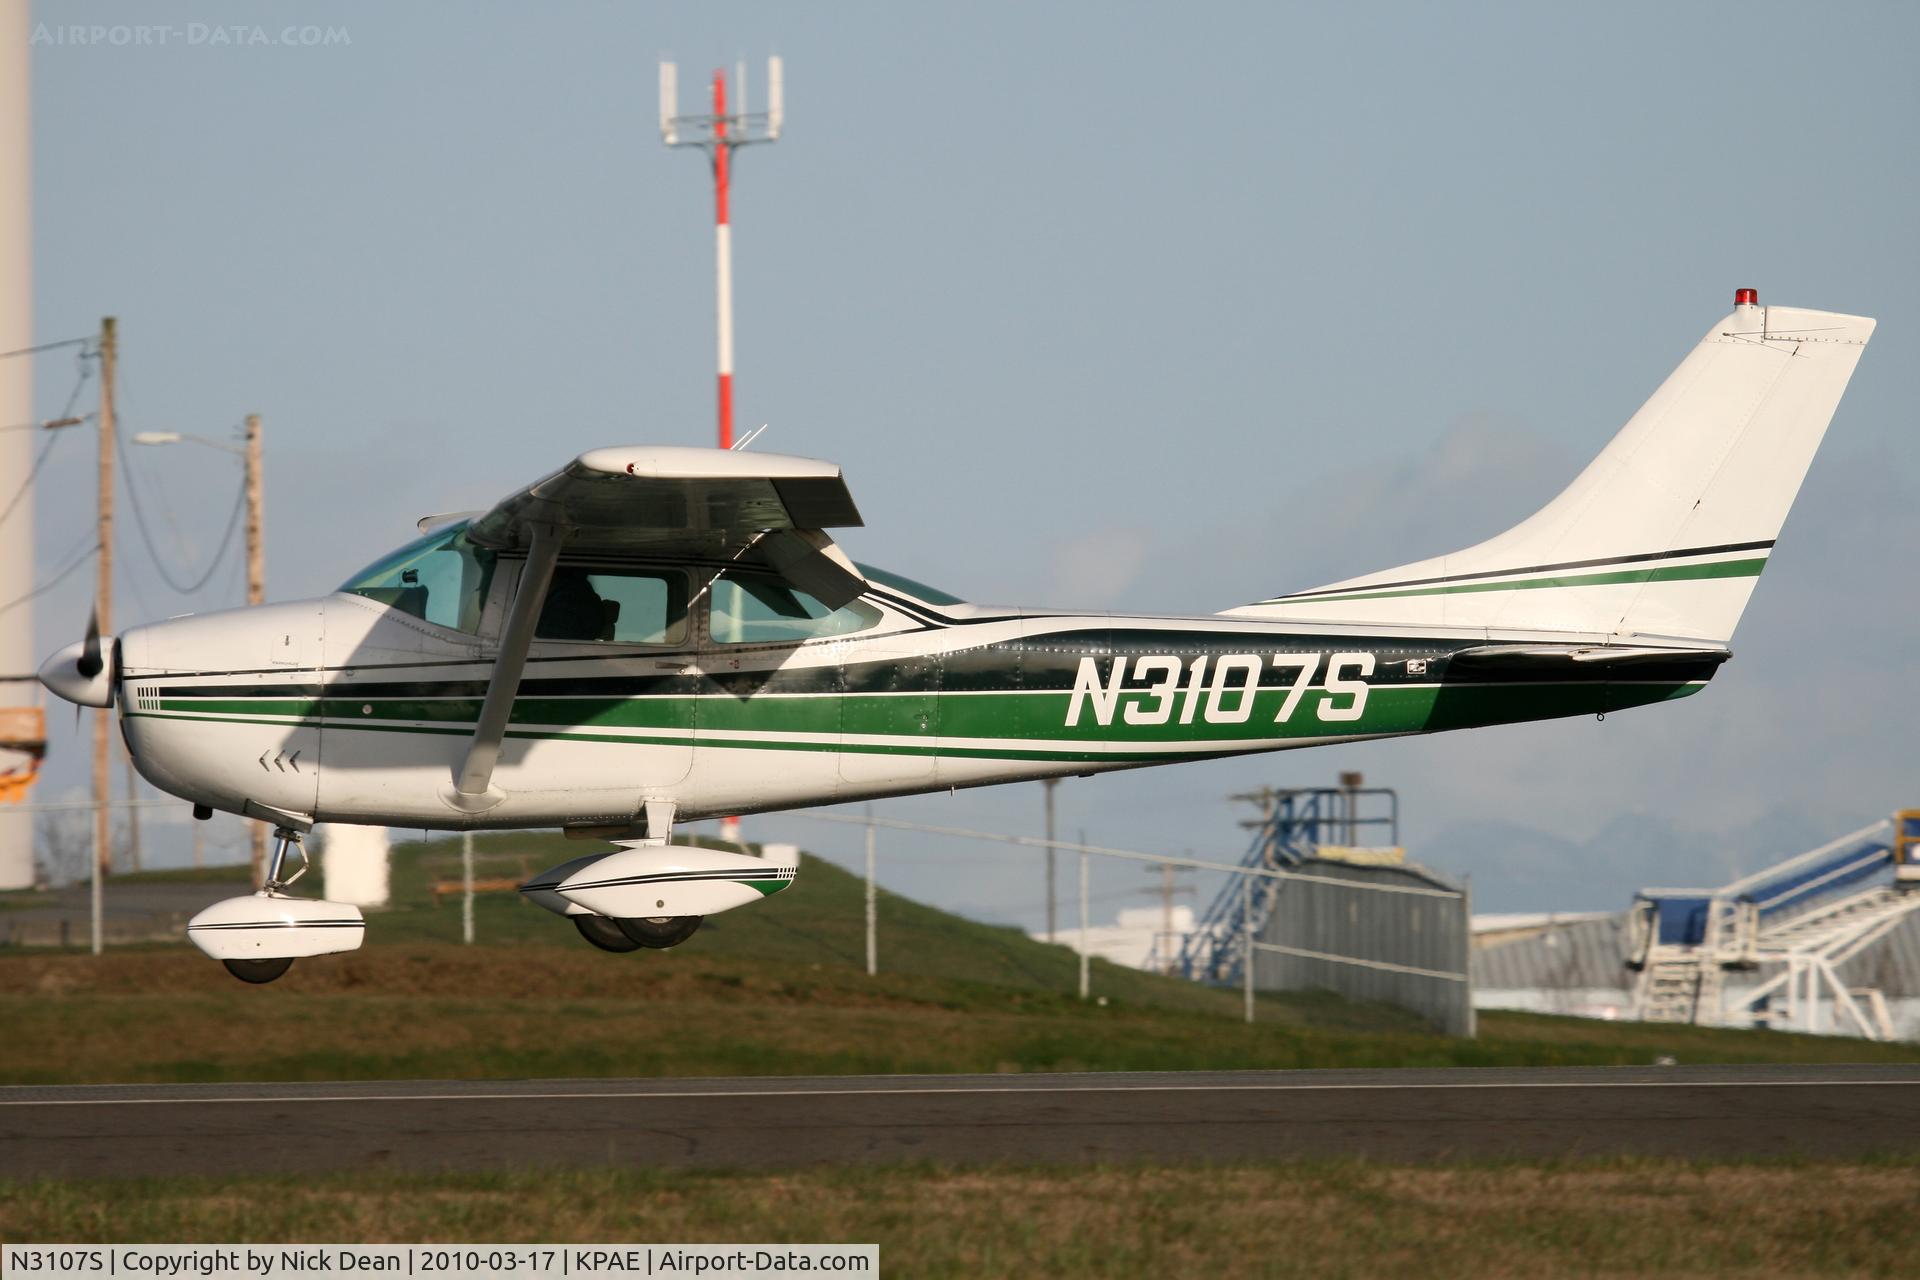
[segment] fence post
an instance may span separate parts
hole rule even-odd
[[[90,859],[92,864],[90,892],[91,954],[98,956],[103,952],[103,914],[101,857],[95,856]],[[100,820],[96,814],[95,820],[96,830]]]
[[[1463,876],[1462,899],[1463,918],[1466,930],[1466,962],[1462,969],[1468,974],[1466,1010],[1466,1033],[1468,1038],[1477,1038],[1477,1012],[1474,1004],[1471,971],[1473,949],[1472,902],[1471,875]]]
[[[472,945],[475,939],[474,918],[474,841],[472,831],[468,830],[462,835],[462,865],[463,887],[462,926],[464,944]]]
[[[1080,925],[1079,954],[1079,995],[1082,1000],[1090,998],[1089,913],[1089,855],[1083,848],[1079,856],[1079,921]],[[1081,844],[1085,843],[1083,834]]]
[[[865,937],[866,971],[869,977],[877,975],[877,901],[876,878],[876,829],[872,819],[872,810],[870,804],[866,809],[865,860]]]

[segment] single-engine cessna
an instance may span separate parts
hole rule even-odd
[[[356,907],[291,896],[288,864],[305,832],[323,822],[450,830],[557,827],[619,846],[537,875],[522,891],[608,951],[676,945],[710,914],[755,901],[791,883],[794,863],[669,844],[677,821],[1563,716],[1603,713],[1695,694],[1715,672],[1875,322],[1866,318],[1761,305],[1748,288],[1637,414],[1559,496],[1514,528],[1465,550],[1203,616],[1129,616],[986,608],[849,560],[824,531],[863,523],[837,466],[799,457],[660,446],[596,448],[475,516],[434,528],[318,599],[182,618],[78,642],[50,658],[40,676],[53,693],[88,707],[116,706],[138,771],[206,817],[217,809],[273,822],[278,840],[262,890],[210,906],[189,924],[190,939],[245,981],[272,981],[297,958],[357,948],[365,927]]]

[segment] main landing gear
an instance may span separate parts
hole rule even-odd
[[[585,940],[596,947],[609,952],[628,953],[642,949],[669,949],[687,940],[698,930],[704,920],[704,916],[649,918],[617,918],[587,914],[575,914],[568,917]]]

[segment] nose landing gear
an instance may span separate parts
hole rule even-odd
[[[266,984],[284,975],[298,957],[357,950],[364,937],[364,920],[358,908],[348,904],[290,897],[285,891],[306,872],[310,864],[295,828],[276,828],[276,845],[262,888],[255,894],[223,900],[201,911],[188,924],[188,937],[210,957],[220,960],[232,975],[248,984]],[[298,851],[301,865],[291,876],[283,876],[288,855]]]

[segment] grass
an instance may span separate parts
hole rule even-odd
[[[0,1206],[0,1238],[37,1241],[690,1242],[879,1242],[884,1275],[933,1277],[1028,1274],[1073,1278],[1184,1275],[1497,1277],[1576,1274],[1725,1276],[1910,1275],[1920,1227],[1914,1208],[1920,1161],[1704,1163],[1645,1159],[1522,1164],[1490,1163],[1422,1167],[1333,1162],[1174,1168],[837,1168],[775,1173],[618,1171],[416,1176],[377,1174],[284,1178],[60,1181],[15,1185]]]
[[[458,875],[457,839],[396,849],[393,909],[370,914],[368,946],[355,954],[304,960],[272,987],[244,987],[187,945],[117,949],[102,957],[45,951],[0,954],[0,1083],[883,1073],[1395,1066],[1635,1065],[1670,1056],[1682,1062],[1917,1061],[1920,1045],[1488,1012],[1474,1041],[1431,1035],[1411,1013],[1312,993],[1262,996],[1256,1026],[1242,1023],[1240,995],[1095,962],[1092,1003],[1075,999],[1078,959],[1068,951],[883,893],[880,902],[881,975],[863,973],[863,885],[838,867],[809,858],[790,891],[712,920],[692,941],[673,951],[610,955],[589,948],[566,922],[507,894],[476,902],[479,947],[460,946],[458,899],[432,905],[431,883]],[[479,875],[523,875],[591,847],[553,837],[515,835],[477,840]]]

